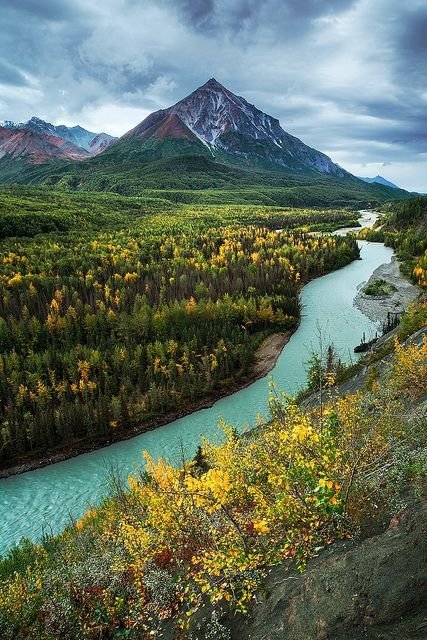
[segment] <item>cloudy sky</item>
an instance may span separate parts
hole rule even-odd
[[[331,156],[333,160],[358,175],[374,176],[378,173],[408,189],[427,192],[427,0],[0,0],[0,120],[24,121],[34,114],[56,124],[80,124],[91,130],[122,135],[152,111],[173,104],[213,76],[232,91],[244,97],[269,114],[279,118],[284,129]]]

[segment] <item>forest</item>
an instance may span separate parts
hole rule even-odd
[[[393,248],[402,264],[400,269],[417,284],[423,288],[427,287],[427,196],[418,196],[405,201],[393,201],[382,205],[383,217],[378,223],[379,228],[369,229],[363,229],[359,234],[361,238],[374,241],[380,241]]]
[[[257,345],[271,332],[296,330],[300,314],[298,294],[300,287],[312,278],[345,265],[360,255],[356,242],[352,237],[312,236],[309,231],[316,228],[333,228],[355,224],[352,212],[296,210],[261,206],[211,206],[177,205],[153,198],[129,198],[105,194],[67,194],[38,189],[16,187],[0,191],[0,225],[3,237],[0,258],[0,459],[4,467],[18,458],[84,440],[115,438],[135,427],[142,429],[152,418],[189,405],[206,394],[220,393],[249,372]]]
[[[92,509],[58,536],[46,536],[39,545],[25,541],[0,560],[0,635],[5,640],[106,639],[186,638],[190,640],[230,640],[232,636],[224,621],[247,615],[253,606],[265,603],[264,579],[275,564],[282,570],[281,581],[302,578],[287,572],[294,564],[302,573],[309,559],[333,552],[332,543],[359,537],[363,526],[372,530],[402,511],[410,490],[421,496],[426,470],[426,423],[415,409],[427,394],[427,341],[405,344],[405,337],[427,324],[426,302],[408,310],[390,347],[388,367],[380,379],[373,368],[360,391],[339,398],[333,392],[334,380],[330,370],[324,378],[324,402],[308,411],[271,390],[271,421],[241,438],[231,426],[224,426],[220,444],[205,440],[194,460],[184,461],[181,467],[146,456],[146,467],[123,484],[116,475],[111,478],[111,496],[100,506]],[[386,554],[377,562],[388,562]]]

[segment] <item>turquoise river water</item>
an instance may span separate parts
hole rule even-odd
[[[221,418],[241,431],[256,424],[258,418],[268,418],[268,387],[269,377],[273,378],[279,391],[294,393],[304,386],[306,378],[305,364],[312,350],[319,350],[319,329],[324,344],[333,343],[344,361],[354,358],[353,349],[364,333],[367,339],[374,334],[378,327],[353,306],[353,300],[360,286],[378,266],[391,260],[392,250],[379,243],[360,242],[362,260],[357,260],[337,271],[314,280],[303,288],[301,298],[303,306],[301,324],[283,350],[270,376],[259,380],[247,387],[216,402],[211,408],[200,410],[157,429],[95,451],[33,471],[0,480],[0,553],[24,537],[37,541],[44,533],[57,532],[66,526],[72,518],[80,517],[89,504],[96,504],[108,490],[107,475],[112,466],[126,476],[142,463],[142,453],[145,449],[154,457],[164,456],[179,461],[182,447],[187,458],[194,454],[203,434],[211,438],[219,437],[218,422]]]

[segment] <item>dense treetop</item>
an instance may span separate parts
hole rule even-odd
[[[22,453],[44,450],[83,439],[106,438],[148,423],[153,417],[187,406],[202,396],[228,387],[249,371],[257,345],[269,332],[295,330],[299,316],[298,290],[303,282],[343,265],[359,255],[355,239],[309,235],[307,229],[349,224],[354,214],[337,211],[310,211],[248,206],[166,206],[162,201],[114,196],[70,195],[31,189],[11,189],[0,192],[0,213],[4,238],[0,255],[0,458],[6,463]]]

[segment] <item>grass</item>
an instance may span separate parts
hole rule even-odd
[[[363,293],[370,296],[380,296],[382,297],[390,295],[398,289],[392,284],[388,282],[383,279],[376,279],[371,282],[363,289]]]

